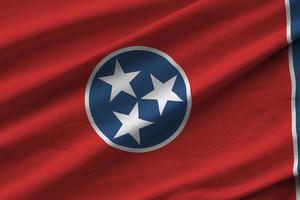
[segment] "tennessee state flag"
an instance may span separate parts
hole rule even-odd
[[[290,200],[300,200],[299,170],[300,112],[300,0],[155,0],[151,1],[129,0],[75,1],[1,0],[0,5],[0,200],[141,200],[146,199],[171,200],[229,200],[233,199]]]

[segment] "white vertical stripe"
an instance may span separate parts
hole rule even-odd
[[[289,68],[290,73],[292,91],[291,94],[291,103],[292,123],[292,135],[293,139],[294,157],[293,173],[295,177],[295,182],[296,200],[300,200],[300,190],[299,183],[298,162],[299,162],[298,155],[298,143],[297,138],[296,117],[296,83],[294,66],[293,59],[292,39],[291,30],[291,21],[290,0],[285,0],[286,12],[286,20],[287,22],[286,33],[288,45],[289,66]]]
[[[290,0],[285,0],[286,14],[286,20],[287,24],[286,29],[287,40],[288,44],[292,44],[291,29],[291,15],[290,4]]]
[[[295,101],[296,89],[295,74],[294,69],[293,62],[292,45],[289,45],[288,50],[289,48],[289,66],[291,79],[292,85],[291,105],[292,121],[292,132],[294,151],[294,159],[293,172],[295,177],[296,189],[296,200],[300,200],[300,190],[299,181],[298,164],[298,145],[297,138],[296,119],[296,111],[295,107],[296,99]]]

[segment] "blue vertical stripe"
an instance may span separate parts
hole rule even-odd
[[[291,36],[293,41],[295,42],[299,39],[300,35],[300,0],[290,0],[290,6],[291,24]],[[298,44],[293,43],[296,44],[293,46],[299,46],[299,42]],[[299,55],[298,53],[298,57],[299,59]],[[295,59],[297,59],[296,56]]]

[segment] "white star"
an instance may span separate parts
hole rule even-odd
[[[136,104],[132,110],[128,115],[116,112],[113,112],[122,124],[121,128],[118,131],[114,137],[115,138],[117,138],[127,134],[131,135],[136,141],[139,145],[140,143],[140,134],[139,130],[142,128],[150,125],[154,123],[152,122],[140,119],[139,116],[138,104]]]
[[[174,86],[177,76],[175,76],[170,79],[164,83],[161,82],[151,74],[150,74],[152,81],[154,89],[154,90],[149,93],[142,98],[143,99],[148,99],[157,100],[160,115],[162,115],[164,109],[168,101],[177,101],[182,102],[183,100],[172,90]]]
[[[113,75],[108,76],[100,77],[97,78],[111,85],[112,86],[110,100],[111,101],[122,91],[123,91],[135,97],[135,94],[130,84],[130,82],[139,74],[139,70],[138,72],[134,72],[124,73],[123,69],[122,69],[120,64],[118,60],[116,58],[116,61],[114,75]]]

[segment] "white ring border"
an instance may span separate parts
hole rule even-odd
[[[92,126],[98,135],[110,146],[117,149],[128,152],[137,153],[141,153],[153,151],[163,147],[168,144],[172,141],[181,133],[185,126],[188,120],[190,114],[192,103],[190,87],[190,84],[186,75],[183,69],[167,54],[157,49],[145,46],[132,46],[128,47],[122,48],[111,53],[100,61],[95,68],[90,76],[86,87],[85,94],[85,106],[87,115],[90,122]],[[148,51],[159,55],[163,57],[169,61],[173,66],[177,68],[183,78],[186,87],[187,107],[185,115],[180,125],[173,135],[172,135],[166,140],[154,146],[145,148],[131,148],[122,146],[118,144],[114,143],[101,132],[97,126],[91,114],[89,102],[89,94],[91,85],[94,78],[99,69],[109,60],[113,57],[119,54],[133,50],[137,50]]]

